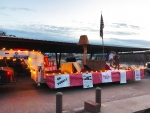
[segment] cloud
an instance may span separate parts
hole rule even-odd
[[[127,35],[125,36],[130,35],[139,35],[139,33],[131,32],[123,31],[125,32],[117,31],[105,31],[106,34],[117,35]]]
[[[0,13],[0,15],[7,16],[11,16],[9,15],[4,13]]]
[[[112,23],[112,25],[110,26],[117,28],[123,28],[121,27],[127,28],[128,27],[126,23]]]
[[[12,8],[4,7],[0,7],[0,10],[5,10],[16,11],[20,10],[24,11],[28,11],[37,12],[35,10],[27,8],[14,8],[16,7]]]
[[[63,42],[78,43],[79,39],[73,37],[68,35],[63,35],[65,36],[61,35],[61,36],[54,33],[53,34],[53,35],[48,34],[40,32],[33,32],[21,30],[7,30],[9,29],[5,30],[8,35],[14,35],[19,38],[25,38],[32,39],[45,40],[52,41]],[[104,43],[105,45],[114,46],[119,46],[123,47],[121,46],[132,47],[143,47],[147,48],[150,42],[150,41],[138,40],[134,40],[130,39],[130,40],[125,39],[109,38],[104,38]],[[90,44],[101,45],[102,45],[102,42],[99,40],[91,40],[89,39]]]
[[[150,41],[138,40],[128,39],[124,39],[110,38],[106,38],[108,39],[104,39],[104,44],[106,45],[113,46],[128,47],[139,47],[148,48],[149,46]],[[89,42],[97,45],[102,44],[100,41],[96,40],[91,40],[93,41]]]
[[[85,33],[85,31],[87,32],[94,33],[90,36],[96,35],[95,34],[99,33],[99,30],[95,29],[91,27],[66,27],[43,24],[39,24],[34,23],[27,25],[25,24],[21,25],[17,25],[13,27],[9,27],[4,29],[7,33],[9,35],[14,35],[17,37],[34,39],[45,40],[57,41],[64,42],[73,42],[77,43],[80,35]],[[120,30],[111,31],[107,30],[108,31],[104,31],[105,36],[106,35],[110,35],[110,37],[108,38],[104,38],[104,43],[108,45],[113,45],[117,44],[123,46],[123,45],[127,46],[140,47],[147,47],[148,43],[150,43],[150,42],[141,40],[130,40],[118,39],[118,36],[132,36],[139,35],[139,33],[137,32],[131,31],[133,32]],[[99,40],[94,40],[93,38],[89,41],[94,44],[101,44],[101,41]],[[126,27],[128,25],[124,24],[117,24],[117,25]],[[138,26],[130,25],[129,26],[129,27],[138,28]],[[116,38],[111,38],[111,37],[115,37]],[[11,29],[12,28],[14,29]]]
[[[109,27],[109,30],[103,32],[106,34],[113,35],[127,36],[131,35],[129,36],[133,35],[131,36],[139,35],[140,31],[139,32],[140,28],[141,27],[137,26],[124,23],[113,23],[107,27]]]
[[[131,25],[124,23],[112,23],[112,25],[110,25],[111,27],[118,28],[129,28],[136,29],[140,29],[140,27],[139,26]]]
[[[140,29],[140,27],[138,26],[131,25],[129,26],[133,29]]]
[[[71,42],[78,43],[76,42],[79,41],[74,38],[69,36],[65,36],[51,35],[45,33],[39,32],[33,32],[21,30],[11,30],[5,29],[5,30],[8,36],[9,35],[14,35],[18,38],[34,39],[39,40],[45,40],[52,41],[67,42]]]

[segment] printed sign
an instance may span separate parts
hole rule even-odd
[[[102,83],[105,83],[112,82],[112,78],[111,71],[106,71],[108,72],[102,72]]]
[[[55,88],[59,88],[66,87],[70,86],[70,81],[69,74],[62,74],[60,75],[54,76],[55,78]]]
[[[135,69],[135,79],[136,81],[141,80],[140,73],[140,69]]]
[[[84,73],[82,74],[83,82],[83,88],[88,88],[93,87],[93,85],[92,74],[90,73]]]
[[[126,72],[127,71],[123,70],[121,71],[120,72],[120,83],[127,83],[126,78]]]
[[[28,51],[15,51],[14,53],[14,57],[17,58],[21,58],[28,59]]]

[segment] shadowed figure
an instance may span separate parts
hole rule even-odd
[[[118,69],[119,71],[120,67],[120,56],[116,54],[114,57],[114,61],[115,69]]]

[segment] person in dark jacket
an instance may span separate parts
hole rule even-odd
[[[118,69],[119,71],[120,67],[120,56],[116,54],[114,57],[114,59],[115,69]]]

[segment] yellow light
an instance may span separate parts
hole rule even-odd
[[[10,59],[8,56],[7,59]]]
[[[2,50],[5,50],[7,48],[2,48]]]
[[[33,71],[34,74],[37,74],[35,73],[37,72]]]
[[[28,58],[29,61],[33,60],[31,59],[33,58]]]
[[[12,51],[12,49],[9,50]]]
[[[16,59],[13,59],[13,61],[16,61]]]
[[[34,49],[33,51],[35,51]]]

